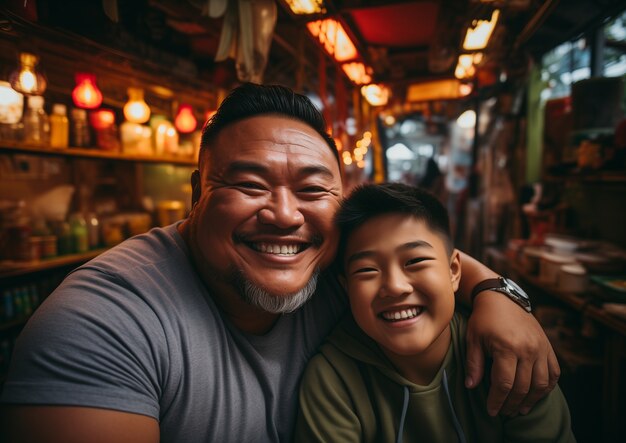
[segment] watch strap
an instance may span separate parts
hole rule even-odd
[[[501,288],[505,287],[505,283],[501,277],[496,278],[492,278],[484,280],[477,284],[473,289],[471,295],[471,300],[472,304],[477,295],[481,292],[487,290],[492,290]]]

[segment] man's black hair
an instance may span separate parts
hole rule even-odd
[[[245,83],[231,91],[221,104],[214,115],[207,121],[202,131],[200,159],[211,143],[222,130],[231,124],[249,117],[268,114],[278,114],[301,121],[313,128],[326,142],[339,164],[339,157],[334,139],[326,132],[326,123],[321,113],[306,96],[296,93],[289,88],[277,85],[261,85],[250,83]]]
[[[399,213],[414,217],[419,220],[423,220],[429,228],[438,233],[443,237],[448,253],[452,252],[453,247],[449,225],[449,217],[446,209],[440,201],[432,194],[424,189],[399,183],[387,183],[385,184],[367,184],[356,187],[349,196],[343,202],[335,217],[335,223],[340,233],[340,239],[335,264],[337,272],[344,273],[343,264],[347,241],[350,234],[356,229],[369,220],[379,215]],[[382,232],[376,234],[382,236],[386,234]]]

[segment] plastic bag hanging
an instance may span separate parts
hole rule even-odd
[[[222,61],[229,57],[235,58],[236,63],[238,80],[261,83],[266,65],[277,17],[277,6],[273,0],[240,0],[229,2],[226,10],[219,44],[215,60]]]

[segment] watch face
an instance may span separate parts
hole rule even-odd
[[[513,281],[509,279],[505,279],[505,281],[507,285],[514,293],[520,296],[525,299],[529,298],[528,297],[525,291],[520,287]]]

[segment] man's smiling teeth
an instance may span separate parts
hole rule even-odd
[[[404,309],[396,311],[390,311],[384,312],[380,315],[386,320],[395,321],[404,320],[416,317],[421,311],[421,308],[415,308]]]
[[[281,255],[294,255],[300,252],[301,246],[297,244],[293,245],[281,245],[260,243],[258,244],[254,244],[254,248],[258,251],[265,253]]]

